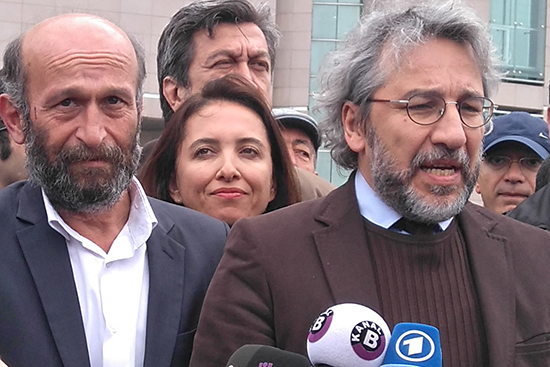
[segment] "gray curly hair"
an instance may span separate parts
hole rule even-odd
[[[331,149],[331,155],[338,165],[347,169],[354,169],[358,167],[357,154],[350,149],[345,140],[341,117],[342,108],[345,102],[350,101],[358,106],[360,118],[356,121],[364,131],[371,105],[368,101],[385,82],[387,76],[392,70],[387,69],[387,61],[393,57],[394,64],[398,66],[408,51],[433,39],[447,39],[463,44],[468,44],[472,47],[475,60],[480,69],[485,97],[489,98],[496,90],[499,80],[496,58],[486,23],[477,16],[472,9],[455,1],[433,2],[410,5],[391,3],[380,1],[373,8],[348,35],[344,43],[324,60],[319,75],[320,92],[316,97],[318,101],[317,109],[324,112],[324,117],[320,122],[327,146]]]

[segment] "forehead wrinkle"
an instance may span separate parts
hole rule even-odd
[[[107,51],[91,52],[81,51],[77,52],[67,51],[66,52],[43,57],[45,69],[54,68],[70,68],[75,65],[98,66],[96,67],[109,66],[123,69],[132,64],[134,60],[127,56],[121,53]]]

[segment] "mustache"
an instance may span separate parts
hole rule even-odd
[[[453,150],[446,148],[442,146],[434,146],[434,148],[428,151],[422,151],[416,154],[410,165],[410,170],[411,174],[424,165],[428,162],[439,160],[448,160],[455,161],[459,166],[460,164],[462,170],[465,175],[469,175],[471,173],[470,158],[465,150]]]
[[[68,164],[77,162],[90,161],[106,161],[115,164],[124,162],[124,153],[120,147],[103,143],[101,145],[95,148],[91,148],[83,144],[64,149],[59,152],[58,161]]]

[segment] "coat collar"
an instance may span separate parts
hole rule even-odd
[[[380,313],[380,307],[376,289],[369,280],[374,279],[374,271],[368,258],[371,258],[367,244],[363,221],[355,195],[354,172],[345,184],[328,195],[315,215],[316,220],[327,226],[313,232],[314,238],[335,304],[349,302],[362,304]]]
[[[458,223],[463,232],[468,250],[471,268],[484,324],[491,366],[498,367],[506,366],[508,361],[513,361],[515,341],[515,301],[512,263],[508,239],[494,232],[499,222],[483,209],[469,202],[458,217]],[[327,196],[315,215],[315,219],[327,226],[313,232],[315,241],[335,304],[347,302],[361,303],[380,313],[379,299],[372,281],[374,277],[374,269],[367,259],[371,258],[367,245],[363,222],[355,196],[354,173],[345,184]]]

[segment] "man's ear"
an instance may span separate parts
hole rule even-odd
[[[168,76],[163,79],[163,94],[168,103],[174,112],[184,102],[188,94],[188,90],[179,83],[171,76]]]
[[[6,94],[0,94],[0,115],[9,133],[12,140],[18,144],[24,144],[25,138],[22,127],[22,118],[19,111],[13,104],[10,97]]]
[[[359,122],[360,117],[359,112],[359,106],[349,101],[346,101],[342,109],[342,122],[346,141],[351,150],[357,153],[361,152],[365,150],[366,144],[365,134]]]
[[[479,184],[477,181],[475,187],[475,191],[477,194],[481,194],[481,190],[480,189]]]

